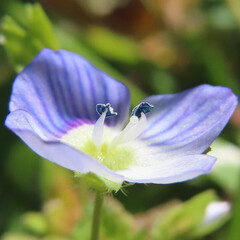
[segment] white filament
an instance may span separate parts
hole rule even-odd
[[[121,131],[119,135],[114,138],[111,144],[111,147],[115,146],[115,145],[128,142],[133,140],[137,138],[143,131],[147,125],[147,121],[146,117],[144,113],[141,113],[141,116],[139,120],[138,117],[134,116],[131,117],[129,122],[125,128]]]
[[[104,125],[105,117],[106,119],[107,110],[105,110],[96,122],[94,126],[93,132],[92,135],[92,139],[93,143],[97,146],[101,146],[102,145],[104,141],[104,137],[103,133]]]
[[[124,134],[122,141],[124,142],[128,142],[133,140],[137,138],[143,131],[147,125],[147,121],[146,116],[144,113],[141,113],[141,116],[138,122]],[[131,123],[131,118],[130,121]]]

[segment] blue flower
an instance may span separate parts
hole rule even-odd
[[[237,98],[229,88],[217,86],[204,85],[176,94],[149,96],[133,110],[128,124],[126,124],[129,115],[130,105],[130,95],[127,87],[94,67],[85,59],[76,54],[64,50],[54,51],[45,48],[15,79],[9,106],[10,112],[5,122],[6,126],[16,134],[34,151],[41,156],[65,168],[75,171],[85,173],[91,172],[115,182],[158,183],[170,183],[188,180],[209,172],[217,159],[204,153],[220,133],[230,118],[237,104]]]

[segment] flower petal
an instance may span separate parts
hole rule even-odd
[[[39,155],[46,159],[63,167],[73,171],[78,171],[82,173],[86,173],[91,172],[108,179],[112,181],[121,183],[123,180],[122,176],[110,170],[105,166],[93,158],[63,143],[54,141],[52,142],[46,142],[41,139],[47,136],[39,135],[42,137],[37,136],[39,126],[37,122],[34,122],[34,120],[31,116],[26,114],[19,110],[16,110],[7,117],[5,124],[13,130],[29,147]],[[13,122],[17,120],[19,121],[20,128]],[[25,117],[28,116],[28,118]]]
[[[81,121],[90,122],[95,122],[99,116],[96,111],[96,103],[110,103],[119,114],[117,118],[107,119],[106,123],[110,126],[117,126],[121,127],[125,122],[128,116],[130,103],[130,97],[128,88],[123,84],[115,80],[101,71],[97,69],[86,60],[78,55],[73,53],[62,50],[57,51],[53,51],[49,49],[44,49],[16,78],[13,87],[10,104],[10,112],[20,109],[28,113],[47,129],[49,133],[53,132],[58,135],[62,135],[70,125],[79,124],[81,125]]]
[[[49,132],[49,129],[45,126],[47,125],[42,125],[37,119],[32,117],[29,113],[24,110],[19,109],[12,112],[8,115],[5,121],[5,124],[7,127],[15,132],[18,131],[31,131],[37,135],[44,141],[55,141],[57,140],[59,136],[54,132]]]
[[[205,151],[220,133],[228,121],[237,106],[237,98],[228,87],[216,87],[208,85],[203,85],[177,94],[156,96],[151,96],[144,100],[155,106],[155,110],[148,115],[148,120],[149,124],[147,128],[140,137],[140,139],[147,142],[151,147],[158,148],[159,157],[163,159],[167,157],[201,153]]]
[[[162,160],[160,160],[154,164],[148,165],[149,164],[144,165],[132,166],[129,169],[117,171],[117,173],[124,176],[124,180],[129,182],[144,183],[168,184],[171,183],[180,182],[192,179],[206,173],[210,172],[210,171],[216,160],[217,159],[213,157],[208,155],[201,154],[197,155],[189,155],[181,157]]]

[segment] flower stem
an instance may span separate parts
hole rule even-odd
[[[99,231],[100,225],[101,211],[103,203],[104,198],[104,194],[99,192],[97,192],[96,195],[94,209],[92,225],[91,240],[98,240],[99,238]]]

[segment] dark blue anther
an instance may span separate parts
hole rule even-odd
[[[99,115],[101,115],[107,110],[106,118],[113,116],[115,116],[119,114],[116,112],[114,112],[113,108],[112,108],[110,103],[106,103],[108,104],[97,104],[96,106],[96,110]]]
[[[135,107],[132,111],[132,115],[131,113],[132,116],[137,116],[139,118],[141,117],[141,113],[144,113],[145,114],[153,110],[154,108],[154,106],[146,102],[143,102],[141,103]]]

